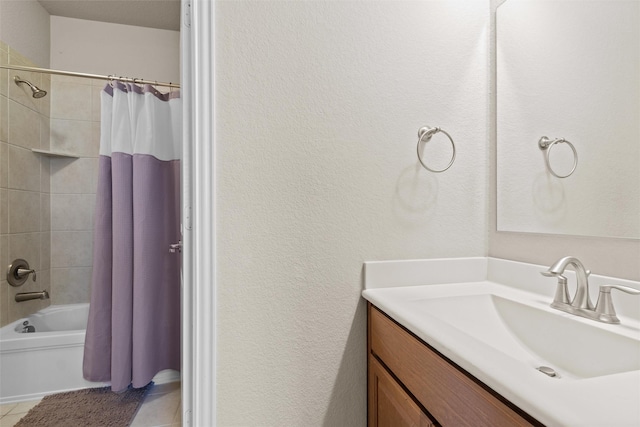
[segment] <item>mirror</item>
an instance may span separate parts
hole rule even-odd
[[[508,231],[640,239],[640,1],[508,0],[497,8],[496,65],[497,81],[497,231]],[[553,144],[548,152],[550,171],[545,160],[546,152],[539,147],[539,139],[544,136],[552,140],[563,138],[572,144],[561,142]],[[576,170],[565,178],[557,178],[569,174],[576,158]]]

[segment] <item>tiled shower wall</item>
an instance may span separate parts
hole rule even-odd
[[[0,270],[0,323],[4,325],[49,305],[89,302],[92,264],[93,217],[94,212],[100,129],[100,93],[105,81],[34,73],[0,70]],[[19,288],[8,286],[4,270],[14,258],[25,258],[37,272],[37,282],[29,281]],[[0,42],[0,64],[36,66],[10,47]],[[47,91],[47,96],[39,99],[32,98],[29,89],[15,85],[12,80],[14,75],[19,75]],[[16,293],[47,289],[51,300],[38,300],[16,303],[14,299]],[[75,157],[50,157],[31,152],[33,148],[71,154]]]
[[[46,290],[51,293],[50,248],[50,163],[48,157],[34,153],[32,149],[49,150],[49,139],[50,96],[34,100],[29,89],[26,85],[18,86],[12,81],[16,74],[49,92],[51,84],[50,76],[36,73],[10,71],[2,69],[0,73],[0,299],[0,323],[4,325],[27,314],[34,312],[50,304],[52,300],[38,300],[15,303],[15,293]],[[24,258],[37,272],[37,282],[30,280],[16,289],[6,282],[6,268],[15,258]],[[0,41],[0,64],[37,66],[6,44]]]
[[[92,265],[93,219],[94,213],[100,131],[100,93],[105,81],[53,75],[51,79],[51,150],[72,153],[80,158],[75,159],[55,158],[51,159],[51,261],[52,303],[57,304],[89,302]]]

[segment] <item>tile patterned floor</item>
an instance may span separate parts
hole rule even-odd
[[[155,385],[148,393],[130,427],[181,427],[181,391],[179,382]],[[0,405],[0,427],[12,427],[34,406],[40,401],[38,400],[33,401]]]

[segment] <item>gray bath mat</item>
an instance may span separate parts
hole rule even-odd
[[[63,427],[76,426],[105,427],[109,426],[118,427],[129,426],[135,416],[140,405],[147,392],[154,384],[151,383],[145,387],[137,389],[130,389],[121,393],[112,392],[110,387],[94,388],[61,393],[46,396],[17,423],[14,427]]]

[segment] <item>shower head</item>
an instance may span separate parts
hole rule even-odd
[[[28,81],[26,80],[21,79],[18,75],[14,77],[14,82],[18,85],[22,83],[24,83],[28,85],[32,91],[32,94],[33,98],[41,98],[45,96],[46,96],[47,92],[46,91],[39,88]]]

